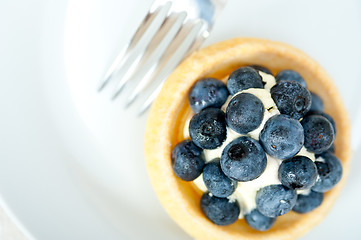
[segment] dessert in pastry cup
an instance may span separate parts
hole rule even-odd
[[[180,64],[165,83],[159,95],[153,104],[148,117],[145,139],[145,154],[147,169],[154,189],[163,206],[169,214],[188,234],[197,239],[294,239],[304,234],[321,222],[331,208],[340,193],[348,174],[351,154],[350,145],[350,125],[347,113],[337,90],[331,78],[319,64],[300,50],[283,43],[251,38],[236,38],[211,45],[194,53]],[[202,192],[197,189],[192,182],[184,181],[177,177],[172,168],[171,153],[176,144],[188,138],[183,131],[190,118],[194,114],[188,103],[188,94],[191,88],[197,80],[210,77],[211,78],[224,79],[236,69],[249,65],[260,65],[269,68],[274,75],[285,69],[291,69],[301,74],[306,81],[309,90],[319,96],[324,101],[324,111],[333,118],[337,126],[337,133],[334,143],[336,157],[342,161],[343,175],[339,183],[333,188],[325,193],[322,205],[307,214],[300,214],[293,211],[278,217],[272,228],[266,231],[258,231],[248,226],[243,218],[230,225],[224,226],[216,225],[209,220],[202,211],[200,204]]]

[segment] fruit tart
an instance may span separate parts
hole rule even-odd
[[[165,83],[149,114],[145,139],[145,153],[148,172],[155,191],[166,211],[188,234],[197,239],[294,239],[304,234],[321,221],[330,210],[345,183],[349,168],[350,156],[350,125],[347,113],[332,79],[318,63],[301,51],[283,43],[249,38],[236,38],[209,46],[196,52],[182,62]]]

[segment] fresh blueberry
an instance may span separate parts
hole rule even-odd
[[[316,182],[312,188],[313,191],[320,192],[325,192],[330,190],[331,189],[341,180],[343,171],[341,162],[333,153],[329,152],[326,152],[316,156],[317,157],[315,163],[317,167],[319,177],[317,178]]]
[[[271,95],[279,110],[283,114],[288,115],[296,119],[300,119],[302,117],[308,112],[311,105],[311,95],[307,88],[303,86],[297,82],[293,81],[281,81],[271,88]]]
[[[317,154],[321,153],[327,150],[332,144],[334,140],[335,136],[334,129],[332,125],[328,119],[320,115],[309,115],[304,118],[301,122],[304,130],[304,144],[306,149]]]
[[[243,136],[238,138],[237,138],[228,144],[224,149],[222,153],[220,162],[222,170],[228,177],[237,181],[241,181],[243,182],[252,180],[258,178],[264,171],[266,167],[267,163],[267,158],[265,153],[261,145],[255,140],[249,137]]]
[[[286,115],[280,115],[276,115],[270,118],[266,123],[260,134],[260,142],[267,153],[272,156],[279,159],[284,160],[290,158],[294,156],[299,152],[302,147],[304,143],[304,132],[300,122]]]
[[[303,156],[296,156],[291,159],[284,160],[281,164],[278,171],[278,175],[279,179],[284,186],[298,190],[303,189],[307,189],[313,186],[316,181],[318,175],[317,173],[317,169],[315,164],[312,160],[307,157]]]
[[[283,70],[278,73],[275,78],[276,78],[276,82],[287,81],[295,81],[302,85],[303,87],[307,88],[307,85],[304,79],[298,72],[291,70]]]
[[[192,140],[196,145],[204,149],[214,149],[222,145],[227,136],[227,132],[224,112],[219,109],[213,108],[206,108],[197,114],[193,116],[190,122],[189,127],[189,133]]]
[[[263,88],[263,85],[262,78],[259,74],[254,68],[250,67],[241,67],[230,74],[227,84],[228,91],[233,95],[238,92],[246,89],[253,88]]]
[[[336,133],[336,124],[332,117],[330,115],[323,112],[317,111],[309,111],[306,115],[306,116],[313,115],[320,115],[328,119],[331,124],[332,124],[334,131],[335,135]]]
[[[217,79],[211,78],[206,78],[197,81],[193,86],[190,91],[188,97],[189,103],[193,111],[197,113],[206,108],[211,107],[220,108],[226,101],[229,94],[226,85],[221,81]]]
[[[335,147],[334,143],[326,150],[332,153],[335,153]]]
[[[316,94],[312,92],[310,92],[311,94],[311,106],[309,110],[310,111],[316,111],[323,112],[324,110],[324,104],[322,99]]]
[[[295,205],[292,210],[298,213],[307,213],[313,210],[322,204],[324,196],[324,194],[322,193],[312,191],[307,195],[299,194]]]
[[[245,219],[249,226],[255,229],[260,231],[264,231],[268,230],[272,227],[276,220],[276,218],[274,218],[268,217],[260,213],[257,209],[253,209],[250,213],[244,215]]]
[[[257,65],[252,65],[248,66],[251,67],[258,71],[264,72],[264,73],[272,75],[272,72],[267,68],[263,66]]]
[[[274,218],[285,214],[289,212],[293,208],[295,204],[297,199],[297,195],[296,190],[286,187],[280,184],[275,185],[269,185],[260,189],[256,195],[256,202],[257,208],[259,212],[266,216]]]
[[[229,103],[226,109],[226,118],[227,124],[230,128],[239,133],[244,134],[254,130],[259,127],[263,119],[265,110],[262,101],[258,98],[252,94],[248,93],[240,93],[233,97]]]
[[[212,196],[208,193],[204,193],[201,199],[201,209],[208,219],[215,224],[224,226],[225,225],[229,225],[237,221],[240,213],[240,209],[239,205],[237,201],[231,202],[226,198],[220,198],[213,196]]]
[[[173,150],[171,155],[172,163],[173,170],[176,175],[183,180],[188,181],[192,181],[198,177],[202,172],[205,162],[202,156],[203,150],[197,146],[190,140],[184,140],[176,145]]]
[[[219,159],[215,159],[208,163],[206,165],[203,170],[203,180],[206,186],[210,193],[217,197],[224,198],[225,198],[232,194],[235,190],[237,186],[237,182],[227,177],[223,172],[220,165]]]

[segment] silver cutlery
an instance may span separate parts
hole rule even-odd
[[[210,34],[216,18],[224,7],[227,0],[155,0],[151,6],[147,14],[129,42],[118,55],[106,73],[99,87],[99,92],[111,81],[117,81],[113,94],[112,99],[117,98],[126,85],[131,82],[134,86],[126,98],[125,103],[125,107],[129,107],[136,99],[142,97],[138,100],[142,103],[138,113],[140,116],[146,111],[158,94],[165,80],[179,63],[190,54],[199,48],[204,41]]]

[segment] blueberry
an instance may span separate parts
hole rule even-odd
[[[324,110],[324,104],[322,99],[316,94],[312,92],[310,92],[311,94],[311,106],[309,110],[310,111],[316,111],[323,112]]]
[[[219,109],[213,108],[207,108],[192,117],[189,126],[189,133],[191,138],[196,145],[204,149],[214,149],[222,145],[223,141],[226,139],[227,133],[225,118],[224,112]]]
[[[225,198],[232,194],[235,190],[237,186],[237,183],[226,176],[221,169],[219,159],[215,159],[208,163],[206,165],[203,170],[203,180],[206,186],[210,193],[217,197]]]
[[[307,157],[303,156],[296,156],[291,159],[284,160],[281,164],[278,171],[278,175],[279,179],[283,185],[297,190],[302,189],[307,189],[313,186],[316,181],[318,175],[317,173],[317,169],[315,164],[312,160]]]
[[[188,140],[184,140],[176,145],[173,150],[171,154],[172,164],[173,170],[176,175],[183,180],[188,181],[192,181],[198,177],[202,172],[205,162],[202,156],[202,149],[195,145],[192,141]]]
[[[304,118],[301,122],[304,129],[304,138],[305,136],[304,144],[306,149],[317,154],[325,151],[331,146],[333,142],[335,137],[334,130],[332,125],[328,119],[320,115],[309,115]]]
[[[320,111],[309,111],[306,115],[306,116],[311,115],[320,115],[328,119],[331,124],[332,124],[334,131],[335,135],[336,133],[336,124],[332,117],[330,115]]]
[[[312,188],[313,191],[320,192],[325,192],[330,190],[331,189],[341,180],[343,171],[341,162],[334,154],[330,152],[325,152],[327,153],[322,153],[321,155],[317,156],[315,163],[317,167],[319,177],[317,178],[316,182]]]
[[[276,115],[270,118],[266,123],[260,134],[260,142],[267,153],[272,156],[279,159],[284,160],[290,158],[294,156],[299,152],[302,147],[304,143],[304,132],[300,122],[286,115],[280,115]]]
[[[237,221],[240,213],[240,209],[239,205],[236,200],[235,202],[231,202],[226,198],[220,198],[213,196],[212,196],[208,193],[204,193],[201,199],[201,209],[202,211],[210,221],[218,225],[229,225]]]
[[[267,158],[265,153],[261,145],[255,140],[249,137],[244,136],[237,138],[228,144],[224,149],[222,153],[220,162],[222,170],[227,176],[234,180],[243,182],[252,180],[258,178],[264,171],[266,167],[267,162]]]
[[[265,231],[271,228],[275,222],[276,220],[276,218],[268,217],[260,213],[257,209],[253,209],[250,213],[244,215],[245,219],[249,226],[257,230],[261,231]]]
[[[264,107],[262,101],[258,98],[252,94],[248,93],[240,93],[233,97],[229,103],[226,109],[226,118],[227,124],[230,128],[239,133],[244,134],[254,130],[259,127],[262,122],[264,115]]]
[[[288,115],[296,119],[300,119],[302,117],[308,112],[311,105],[311,95],[307,88],[303,86],[297,82],[293,81],[281,81],[271,88],[271,95],[281,113]]]
[[[304,79],[298,72],[291,70],[283,70],[278,73],[275,78],[276,78],[276,82],[287,81],[294,81],[300,84],[304,87],[307,88],[307,85]]]
[[[233,95],[238,92],[246,89],[253,88],[263,88],[263,85],[262,78],[259,74],[254,68],[250,67],[241,67],[230,74],[227,84],[228,91]]]
[[[322,193],[312,191],[307,195],[299,194],[295,205],[292,210],[298,213],[307,213],[313,210],[322,204],[324,196],[324,194]]]
[[[335,147],[334,143],[326,150],[333,153],[335,153]]]
[[[272,72],[267,68],[263,66],[257,65],[252,65],[248,66],[251,67],[258,71],[264,72],[264,73],[272,75]]]
[[[297,199],[297,195],[296,190],[286,187],[280,184],[275,185],[269,185],[260,189],[256,195],[256,202],[257,208],[259,212],[266,216],[274,218],[285,214],[289,212],[293,208],[295,204]]]
[[[197,113],[206,108],[211,107],[220,108],[226,101],[229,94],[226,85],[221,81],[217,79],[211,78],[206,78],[197,81],[192,87],[189,93],[188,97],[189,103],[193,111]]]

